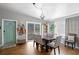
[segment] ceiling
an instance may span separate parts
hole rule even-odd
[[[79,11],[79,7],[78,9],[79,3],[40,3],[40,5],[43,9],[44,14],[45,18],[45,20],[53,20],[53,19],[61,17],[70,15],[76,13],[78,13]],[[23,13],[27,15],[29,15],[33,17],[40,18],[41,12],[41,11],[33,6],[32,3],[0,3],[0,7],[3,8],[14,11],[21,13]]]

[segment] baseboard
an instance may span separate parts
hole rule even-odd
[[[0,44],[0,49],[2,46],[2,44]]]
[[[12,45],[4,47],[3,45],[2,49],[14,47],[17,45],[15,44]]]

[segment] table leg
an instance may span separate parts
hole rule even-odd
[[[54,55],[56,55],[56,52],[54,47]]]
[[[48,46],[46,44],[46,52],[48,52]]]
[[[39,45],[36,41],[36,49],[38,49],[38,45]]]
[[[48,41],[46,41],[46,52],[48,52],[48,44],[47,46]]]

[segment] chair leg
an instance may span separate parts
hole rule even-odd
[[[73,48],[73,42],[72,44],[72,50]]]
[[[43,45],[41,45],[41,50],[43,50]]]
[[[65,43],[65,48],[66,46],[66,41]]]
[[[60,55],[60,49],[58,45],[58,51]]]
[[[75,47],[75,42],[74,44],[74,49]]]
[[[35,44],[35,40],[33,43],[33,48]]]
[[[54,47],[54,55],[56,55],[56,52]]]
[[[52,50],[52,47],[49,48]]]
[[[36,49],[38,49],[38,45],[39,45],[36,41]]]

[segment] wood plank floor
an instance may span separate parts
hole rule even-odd
[[[0,55],[54,55],[53,52],[53,50],[48,52],[45,52],[45,50],[41,50],[43,51],[39,50],[41,49],[37,50],[36,47],[33,47],[33,42],[28,42],[28,43],[20,45],[18,45],[15,47],[3,49],[0,50]],[[60,55],[79,55],[79,49],[75,49],[77,48],[73,49],[69,47],[64,47],[64,45],[61,45],[60,48]],[[58,52],[58,50],[56,50],[56,54],[59,55]]]

